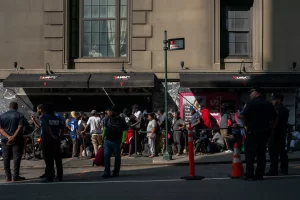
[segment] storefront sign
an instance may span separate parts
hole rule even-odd
[[[193,106],[197,108],[198,104],[203,105],[208,109],[209,109],[211,114],[216,120],[219,125],[220,123],[220,113],[221,105],[223,101],[226,102],[230,101],[234,102],[235,111],[234,112],[237,110],[237,105],[238,97],[236,93],[224,92],[220,92],[222,93],[180,93],[180,104],[179,109],[180,107],[181,116],[186,122],[190,121],[191,116],[190,111],[190,107]]]
[[[183,38],[175,38],[173,39],[169,39],[168,42],[168,50],[184,50],[185,48],[185,39]]]
[[[114,76],[114,79],[117,80],[129,80],[130,78],[130,76]]]
[[[236,80],[248,80],[252,78],[249,76],[234,76],[232,77]]]
[[[59,76],[40,76],[39,79],[42,80],[53,80],[57,78]]]

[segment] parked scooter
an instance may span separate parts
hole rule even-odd
[[[62,157],[71,157],[72,155],[72,141],[68,135],[64,135],[61,140],[61,151]]]
[[[34,158],[43,159],[44,157],[42,149],[42,144],[40,135],[36,133],[36,129],[34,132],[26,137],[26,141],[25,143],[26,147],[25,148],[26,154],[30,155],[28,159]]]

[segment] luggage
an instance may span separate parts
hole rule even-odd
[[[93,162],[93,167],[94,165],[99,166],[104,166],[104,151],[103,147],[100,147],[97,152],[97,153]]]

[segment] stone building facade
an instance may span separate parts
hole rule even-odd
[[[168,52],[168,74],[169,82],[180,83],[180,73],[238,73],[242,68],[243,73],[275,73],[294,74],[299,72],[297,66],[292,72],[294,64],[300,61],[298,54],[300,27],[292,24],[300,18],[298,10],[300,1],[291,0],[287,3],[280,0],[197,0],[161,0],[18,0],[1,0],[0,6],[0,77],[3,81],[12,73],[29,74],[45,74],[46,64],[55,74],[76,73],[119,73],[121,69],[134,73],[154,73],[158,84],[164,80],[164,59],[163,44],[164,30],[168,30],[168,38],[185,38],[185,50]],[[158,86],[158,90],[151,91],[153,108],[157,106],[157,101],[161,101],[163,86]],[[21,95],[25,95],[29,92],[43,94],[39,91],[24,90]],[[183,68],[179,65],[182,60],[185,64]],[[16,70],[13,62],[17,62]]]

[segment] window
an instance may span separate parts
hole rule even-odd
[[[221,7],[221,58],[233,57],[237,57],[250,58],[251,54],[251,19],[250,6],[246,4],[247,5],[235,4],[226,4]]]
[[[127,42],[128,38],[127,31],[128,29],[127,24],[127,0],[83,0],[82,25],[82,35],[81,39],[82,41],[81,56],[84,57],[104,58],[113,57],[127,57]]]

